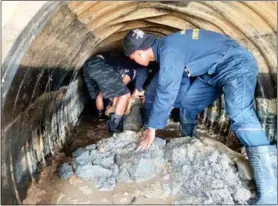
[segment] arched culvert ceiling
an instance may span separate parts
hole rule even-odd
[[[25,196],[28,183],[37,173],[38,163],[43,163],[45,156],[53,153],[65,143],[67,134],[76,123],[86,101],[82,86],[82,79],[79,73],[81,67],[85,60],[93,54],[115,48],[121,48],[121,40],[130,29],[139,28],[151,33],[161,36],[180,30],[191,28],[202,28],[224,33],[238,41],[252,52],[258,61],[260,71],[258,77],[258,84],[256,92],[256,107],[261,123],[272,141],[276,136],[276,127],[277,43],[277,1],[246,1],[242,2],[228,1],[172,2],[148,2],[108,1],[98,2],[73,1],[71,2],[46,2],[22,30],[20,34],[8,52],[4,53],[2,88],[3,101],[2,106],[2,190],[2,203],[20,203]],[[229,134],[228,121],[224,112],[224,104],[223,99],[215,102],[214,106],[207,108],[200,118],[201,122],[223,134]],[[27,11],[20,13],[20,8],[16,14],[19,18],[15,21],[8,22],[5,28],[11,28],[23,21]],[[12,31],[3,33],[3,42],[8,41]]]

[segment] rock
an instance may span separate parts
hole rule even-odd
[[[116,185],[116,179],[112,177],[113,178],[109,178],[101,177],[99,179],[98,177],[95,184],[96,188],[100,189],[102,191],[110,191],[114,189]]]
[[[116,178],[119,174],[119,169],[118,165],[114,164],[111,168],[112,172],[112,176]]]
[[[76,172],[75,174],[79,177],[85,179],[90,179],[102,177],[106,177],[106,178],[111,176],[112,175],[112,171],[108,169],[102,167],[98,165],[92,165],[90,162],[89,164],[83,165],[77,167]]]
[[[175,180],[172,184],[172,195],[174,195],[174,196],[178,194],[180,191],[182,184],[182,182],[175,182]]]
[[[132,180],[128,171],[127,168],[123,168],[120,172],[118,176],[117,177],[117,181],[120,182],[130,182],[134,181]]]
[[[79,156],[79,155],[85,151],[85,149],[81,147],[82,148],[79,148],[72,153],[72,156],[75,157]]]
[[[187,145],[187,159],[192,162],[195,160],[195,155],[197,151],[195,150],[197,149],[191,146]]]
[[[243,166],[246,167],[248,160],[240,154],[236,154],[225,147],[214,140],[201,139],[202,141],[188,137],[172,139],[169,143],[165,144],[165,139],[156,138],[151,146],[146,152],[134,152],[140,134],[130,131],[126,131],[122,133],[115,134],[110,138],[104,139],[100,141],[95,145],[88,145],[87,150],[83,148],[75,151],[74,155],[74,160],[72,164],[63,166],[65,171],[76,163],[76,174],[79,178],[96,180],[96,187],[100,190],[113,190],[116,186],[116,182],[125,182],[144,181],[154,177],[159,173],[162,175],[161,182],[150,183],[139,190],[135,190],[134,196],[148,199],[158,199],[167,197],[176,196],[179,204],[247,204],[250,197],[251,199],[250,187],[245,174],[247,170],[242,171]],[[130,204],[132,197],[126,198],[120,195],[112,202],[122,204]],[[139,198],[135,200],[140,202]]]
[[[166,148],[167,146],[167,150],[171,150],[175,148],[179,147],[188,143],[194,138],[191,137],[182,137],[178,138],[175,138],[171,139],[169,143],[167,143]]]
[[[218,155],[218,152],[214,151],[216,152],[212,152],[214,153],[209,157],[208,158],[209,162],[215,163],[217,159]]]
[[[122,133],[116,133],[110,138],[105,139],[101,140],[97,143],[97,146],[98,148],[103,150],[103,152],[109,152],[110,154],[113,153],[115,154],[122,153],[123,148],[124,148],[128,145],[132,144],[133,143],[137,143],[137,142],[139,135],[139,134],[132,131],[126,131]],[[124,152],[126,152],[125,150]]]
[[[166,145],[166,140],[162,139],[163,138],[156,137],[154,141],[153,140],[153,145],[155,145],[162,148],[163,147]]]
[[[87,151],[83,150],[85,151],[79,154],[79,155],[74,158],[74,160],[77,166],[79,165],[83,165],[88,163],[92,161],[93,158],[90,155],[89,151]]]
[[[172,154],[172,162],[174,166],[181,166],[185,164],[187,161],[188,163],[187,154],[187,150],[186,146],[181,146],[183,147],[174,148]]]
[[[68,164],[70,163],[63,163],[61,167],[59,169],[59,174],[63,179],[67,179],[68,178],[74,174],[73,169],[71,165]]]
[[[90,157],[92,161],[97,159],[101,159],[106,158],[110,156],[111,156],[111,152],[110,151],[106,152],[108,151],[93,150],[90,150],[89,153]]]
[[[87,146],[86,145],[85,150],[92,150],[96,149],[96,144],[92,144]]]
[[[154,177],[155,177],[156,173],[154,162],[153,160],[149,159],[140,159],[140,160],[137,166],[134,174],[131,174],[135,181],[142,181],[150,179]]]
[[[124,130],[127,130],[138,131],[142,126],[141,108],[141,105],[139,104],[137,104],[133,106],[132,105],[131,112],[125,117],[124,122]]]
[[[114,166],[114,156],[110,156],[102,159],[97,159],[93,161],[93,164],[98,165],[99,165],[105,168],[110,168],[113,164]]]
[[[234,195],[234,198],[237,202],[237,204],[247,204],[248,202],[246,201],[246,197],[250,197],[251,196],[251,192],[248,190],[247,190],[241,186],[237,186],[239,187],[236,187]]]
[[[251,195],[249,190],[242,187],[243,182],[240,178],[239,174],[234,172],[234,166],[230,164],[230,158],[225,154],[220,153],[217,149],[211,147],[203,146],[203,149],[200,149],[202,146],[199,141],[191,141],[190,144],[183,145],[167,151],[165,152],[172,154],[172,166],[171,171],[172,181],[170,185],[172,189],[172,195],[176,195],[179,199],[178,202],[181,204],[238,204],[239,202],[246,204]],[[242,192],[237,193],[237,190],[242,190]],[[241,196],[238,194],[245,194]],[[167,191],[167,186],[165,191]]]

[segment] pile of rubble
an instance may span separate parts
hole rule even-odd
[[[75,175],[82,179],[91,179],[95,180],[95,187],[101,190],[113,190],[119,182],[138,182],[148,180],[158,175],[161,176],[161,180],[156,182],[152,191],[137,195],[144,195],[149,198],[173,197],[176,204],[247,204],[252,195],[249,186],[249,180],[246,179],[235,163],[228,155],[213,147],[205,145],[201,140],[195,138],[185,137],[173,139],[166,144],[164,139],[156,138],[149,150],[142,152],[135,152],[137,146],[137,142],[140,134],[132,131],[126,131],[119,134],[115,134],[110,138],[101,140],[95,144],[82,148],[78,149],[72,154],[73,158],[71,162],[64,163],[59,170],[61,177],[65,179],[73,175]]]

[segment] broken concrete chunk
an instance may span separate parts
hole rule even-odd
[[[96,144],[92,144],[87,146],[86,145],[85,150],[92,150],[96,149]]]
[[[83,150],[85,151],[79,154],[79,155],[74,158],[74,160],[77,165],[81,165],[86,164],[92,161],[92,157],[90,155],[89,151],[87,151]]]
[[[131,174],[131,175],[135,180],[136,181],[142,181],[150,179],[154,177],[155,177],[156,173],[154,162],[153,160],[149,159],[140,159],[140,160],[137,166],[134,174]]]
[[[74,174],[72,166],[68,163],[63,163],[63,164],[59,169],[59,174],[63,179],[67,179],[68,178]]]
[[[110,191],[114,189],[116,185],[116,179],[112,177],[113,178],[109,178],[101,177],[99,179],[98,177],[95,184],[96,188],[97,188],[102,191]]]
[[[118,165],[114,164],[111,168],[112,172],[113,172],[112,176],[116,178],[119,174],[119,169]]]
[[[220,145],[213,140],[214,144],[207,146],[199,140],[188,137],[172,139],[169,143],[165,144],[165,139],[156,138],[149,150],[142,152],[134,152],[136,146],[139,134],[129,131],[122,133],[113,135],[113,137],[99,141],[97,145],[91,145],[85,148],[89,150],[80,149],[75,151],[74,162],[70,165],[66,165],[65,168],[69,168],[76,163],[76,175],[81,178],[86,179],[96,179],[96,188],[107,191],[112,190],[116,187],[116,182],[129,182],[149,180],[159,174],[163,175],[160,181],[155,184],[149,184],[135,191],[134,196],[145,198],[162,198],[174,196],[178,198],[178,202],[184,204],[246,204],[251,195],[249,186],[246,183],[243,172],[239,163],[237,171],[234,161],[239,161],[239,155],[231,161],[231,155],[223,154],[216,146]],[[130,202],[130,199],[120,198],[114,201],[122,204]]]
[[[182,182],[178,181],[174,181],[172,184],[172,195],[174,195],[174,196],[178,194],[180,192],[182,184]]]
[[[139,135],[134,132],[130,131],[126,131],[124,132],[119,134],[115,133],[111,138],[105,139],[102,140],[97,143],[98,148],[104,151],[105,152],[115,151],[119,149],[121,149],[128,145],[132,143],[136,143]]]
[[[241,186],[240,186],[238,187],[237,187],[234,195],[234,199],[236,199],[238,205],[239,204],[244,204],[248,203],[246,201],[246,197],[250,197],[251,196],[251,192],[248,190],[247,190]]]
[[[162,139],[163,138],[156,137],[154,141],[153,140],[153,145],[157,146],[162,148],[163,147],[166,145],[166,140]]]
[[[169,150],[173,149],[177,147],[179,147],[188,143],[192,140],[192,137],[181,137],[179,138],[175,138],[171,139],[169,143],[167,143],[166,148],[167,146],[167,150]]]
[[[96,188],[100,188],[104,182],[105,182],[107,178],[105,177],[100,177],[96,179],[95,184]]]
[[[194,146],[187,145],[187,159],[192,162],[195,160],[195,155],[197,151],[196,152],[196,148],[192,147]]]
[[[187,148],[184,146],[180,147],[178,147],[173,149],[172,156],[172,162],[174,166],[181,166],[187,163],[185,162],[188,162],[187,155]]]
[[[134,151],[136,149],[137,145],[136,143],[131,143],[122,148],[117,150],[117,154],[126,154],[126,153]]]
[[[94,166],[95,165],[99,165],[105,168],[110,168],[114,163],[114,156],[110,156],[102,159],[97,159],[93,161]]]
[[[162,162],[164,162],[164,151],[160,149],[155,149],[157,150],[150,151],[151,155],[150,157],[153,159],[161,159]]]
[[[82,148],[79,148],[72,153],[72,156],[75,157],[79,156],[79,155],[85,151],[85,149],[81,147]]]
[[[218,156],[218,152],[215,151],[215,153],[214,151],[212,155],[208,157],[208,161],[214,163],[216,162]]]
[[[136,104],[131,108],[131,112],[125,117],[124,122],[124,130],[128,130],[137,131],[142,127],[142,123],[141,110],[141,106],[140,104]]]
[[[98,165],[93,165],[90,163],[89,163],[85,165],[78,166],[75,173],[78,177],[86,179],[90,179],[102,177],[110,177],[112,175],[112,171],[108,169],[102,167]]]
[[[128,171],[127,168],[123,168],[123,170],[122,168],[117,178],[117,181],[120,182],[130,182],[134,181],[132,180]]]

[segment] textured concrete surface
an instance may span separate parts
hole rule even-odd
[[[167,144],[161,138],[156,138],[150,149],[144,152],[135,152],[136,144],[139,134],[131,131],[127,131],[104,140],[100,140],[91,150],[85,150],[70,162],[65,162],[60,169],[60,173],[64,179],[64,168],[68,168],[69,164],[73,165],[75,172],[74,174],[85,181],[90,179],[95,180],[95,188],[103,191],[114,190],[119,183],[125,183],[140,182],[150,180],[159,175],[162,177],[159,181],[154,182],[147,187],[133,194],[136,196],[142,196],[148,199],[155,199],[163,197],[170,197],[176,199],[174,203],[179,204],[247,204],[252,196],[251,192],[250,183],[239,169],[237,162],[230,158],[230,152],[224,153],[215,146],[216,144],[209,146],[203,143],[200,139],[188,137],[178,138],[173,139]],[[119,169],[116,173],[112,171],[115,167]],[[94,155],[90,158],[89,153]],[[78,152],[83,150],[77,149]],[[67,178],[71,177],[67,174]]]

